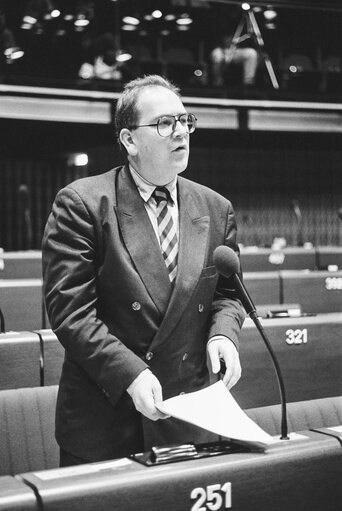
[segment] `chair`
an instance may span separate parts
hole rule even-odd
[[[58,467],[59,459],[59,449],[54,437],[54,420],[57,392],[58,386],[53,386],[7,390],[0,391],[0,475],[13,475],[33,471],[50,469]],[[289,431],[298,431],[316,428],[336,426],[342,424],[342,396],[301,402],[288,403],[288,417]],[[247,415],[272,436],[280,433],[280,405],[276,405],[246,410]]]
[[[287,403],[288,427],[289,432],[337,426],[342,424],[342,396],[295,402]],[[281,405],[272,405],[263,407],[244,410],[248,416],[263,429],[272,436],[280,434]]]
[[[57,385],[53,386],[16,389],[0,391],[0,475],[12,475],[20,473],[53,468],[58,467],[59,461],[59,449],[54,436],[54,423],[57,392]]]

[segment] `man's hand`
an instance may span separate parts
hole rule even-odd
[[[136,409],[145,416],[154,421],[167,418],[169,417],[160,411],[155,407],[163,402],[162,394],[162,389],[159,381],[148,368],[146,369],[136,378],[128,388],[127,391],[132,398]]]
[[[216,374],[220,371],[220,358],[224,361],[226,367],[226,371],[223,378],[223,382],[227,387],[229,389],[235,385],[241,376],[241,367],[238,352],[233,342],[229,338],[222,336],[218,336],[208,341],[207,350],[213,373]]]

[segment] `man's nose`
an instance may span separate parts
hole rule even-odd
[[[175,126],[173,134],[174,134],[177,136],[183,136],[188,134],[188,131],[186,125],[182,124],[180,120],[178,119],[176,120],[175,121]]]

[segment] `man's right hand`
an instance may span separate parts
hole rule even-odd
[[[159,381],[149,369],[145,369],[132,383],[128,388],[127,391],[132,398],[136,409],[145,416],[154,421],[167,418],[169,417],[157,409],[157,405],[162,403],[163,400],[162,395],[162,389]]]

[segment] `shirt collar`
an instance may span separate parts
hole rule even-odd
[[[150,198],[156,187],[157,186],[148,181],[140,174],[129,164],[129,168],[133,179],[138,189],[139,193],[145,202],[148,202]],[[172,199],[175,205],[177,202],[177,174],[172,181],[164,186],[169,190]]]

